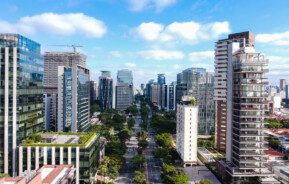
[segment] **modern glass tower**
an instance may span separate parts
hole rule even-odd
[[[43,129],[44,125],[43,106],[43,58],[40,52],[40,44],[18,34],[0,34],[0,66],[1,70],[0,77],[1,80],[0,101],[0,173],[8,173],[11,175],[17,175],[17,146],[28,136]]]
[[[75,64],[71,67],[58,66],[58,131],[69,131],[76,132],[80,131],[81,132],[89,130],[90,120],[90,71],[86,68]]]
[[[111,73],[108,71],[103,71],[102,70],[101,75],[99,78],[99,99],[101,111],[104,111],[112,108],[113,100],[113,80],[111,77]]]
[[[117,110],[123,111],[127,109],[128,107],[132,105],[133,101],[133,80],[132,71],[125,69],[124,70],[120,70],[117,72],[117,76],[116,93],[115,92],[116,98],[115,105]]]

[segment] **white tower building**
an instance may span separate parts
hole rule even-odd
[[[179,104],[177,104],[177,140],[176,138],[177,146],[177,151],[179,154],[183,161],[184,166],[189,166],[196,165],[197,161],[197,146],[198,124],[198,107],[196,106],[196,102],[194,97],[186,96],[184,96]]]

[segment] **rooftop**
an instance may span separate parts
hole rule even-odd
[[[68,146],[84,147],[88,146],[95,138],[99,137],[99,135],[95,133],[91,132],[44,132],[46,133],[41,133],[35,134],[27,138],[27,139],[20,145],[25,147],[30,146],[61,146],[70,147]]]
[[[274,150],[271,148],[268,149],[270,150],[266,150],[265,153],[270,156],[281,156],[279,157],[286,155],[282,153]]]

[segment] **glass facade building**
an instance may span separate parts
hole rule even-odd
[[[63,67],[59,66],[58,73],[58,131],[71,131],[75,132],[80,131],[86,131],[89,129],[90,113],[90,74],[89,70],[81,66],[77,65],[73,65],[72,67]]]
[[[108,71],[102,71],[102,73],[100,77],[99,78],[99,100],[101,111],[104,111],[112,108],[113,98],[113,80],[111,77],[111,73]]]
[[[119,70],[117,73],[117,80],[116,91],[115,95],[116,95],[115,101],[116,109],[122,111],[126,110],[128,107],[132,105],[133,101],[133,80],[132,71],[125,69],[123,70]]]
[[[0,67],[1,71],[0,76],[1,83],[0,96],[0,173],[8,173],[12,176],[17,174],[16,169],[17,171],[17,147],[21,141],[31,134],[41,131],[44,127],[43,104],[43,58],[40,52],[40,44],[18,34],[0,34]]]

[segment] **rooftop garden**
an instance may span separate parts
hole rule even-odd
[[[40,133],[34,134],[26,138],[27,139],[23,141],[22,146],[57,146],[72,147],[70,146],[79,147],[84,147],[88,145],[93,139],[98,134],[91,132],[42,132],[44,133]],[[79,136],[78,143],[76,143],[70,139],[67,142],[63,143],[51,142],[47,142],[47,138],[46,140],[42,135],[46,135],[44,134],[66,135],[77,135]]]

